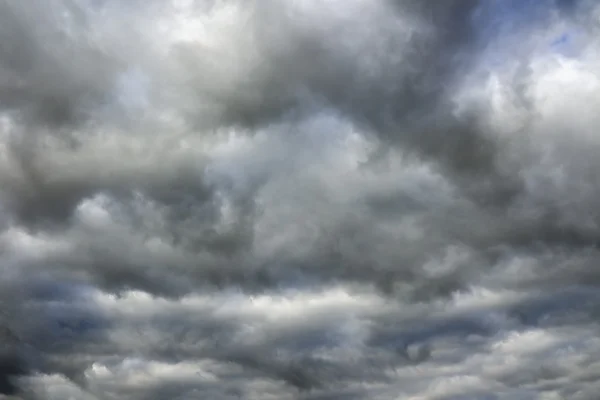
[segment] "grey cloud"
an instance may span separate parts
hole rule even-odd
[[[596,393],[599,355],[597,306],[598,198],[597,166],[598,44],[591,19],[599,7],[587,1],[528,2],[351,0],[158,2],[68,1],[0,2],[0,329],[0,393],[27,399],[342,399],[592,399]]]
[[[3,327],[2,339],[3,343],[2,353],[0,356],[0,394],[5,395],[15,395],[18,391],[17,382],[17,378],[27,373],[27,368],[24,361],[15,349],[18,345],[18,340],[14,335],[7,327]]]

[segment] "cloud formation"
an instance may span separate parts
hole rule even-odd
[[[600,388],[600,342],[598,338],[600,215],[598,170],[600,85],[597,24],[600,7],[592,1],[372,0],[42,1],[0,2],[0,398],[102,400],[120,399],[435,400],[490,399],[595,399]]]

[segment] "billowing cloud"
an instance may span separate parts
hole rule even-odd
[[[594,1],[500,1],[327,0],[17,1],[0,2],[0,398],[101,400],[122,399],[273,399],[281,400],[370,399],[453,400],[466,399],[595,399],[600,388],[600,342],[598,338],[600,215],[598,171],[600,86],[597,20],[600,8]]]

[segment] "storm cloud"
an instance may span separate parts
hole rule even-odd
[[[0,399],[153,400],[229,399],[326,400],[595,399],[600,388],[599,284],[600,230],[600,140],[599,7],[594,1],[396,0],[132,0],[0,0]]]

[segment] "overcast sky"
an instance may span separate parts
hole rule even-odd
[[[597,400],[600,389],[600,135],[600,4],[593,0],[127,0],[0,0],[0,399],[71,400]]]

